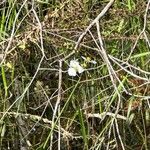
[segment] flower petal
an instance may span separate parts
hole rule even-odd
[[[69,68],[68,71],[68,75],[71,76],[76,76],[77,74],[75,69],[73,68]]]
[[[71,60],[70,63],[70,65],[69,66],[73,68],[76,68],[79,64],[79,62],[75,60]]]
[[[77,70],[79,74],[80,73],[84,72],[83,66],[82,68],[79,64],[79,66],[77,66]]]
[[[80,57],[86,61],[86,58],[83,56]]]
[[[95,60],[91,60],[90,63],[97,64],[97,62]]]

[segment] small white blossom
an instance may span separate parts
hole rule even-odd
[[[74,60],[72,60],[71,59],[70,64],[69,66],[73,68],[75,68],[79,66],[80,66],[78,61]]]
[[[77,74],[75,69],[73,68],[69,68],[68,71],[69,76],[76,76]]]
[[[68,71],[69,76],[76,76],[78,71],[79,75],[81,73],[84,71],[83,67],[81,66],[77,60],[71,60],[70,63]]]

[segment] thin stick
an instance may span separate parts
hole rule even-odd
[[[80,36],[76,44],[75,49],[76,50],[77,50],[82,40],[87,33],[96,22],[99,21],[100,17],[101,19],[109,9],[114,2],[116,0],[110,0],[110,1],[104,8],[101,12],[91,23],[86,29]]]
[[[106,116],[110,116],[114,118],[123,119],[121,120],[126,120],[128,119],[124,116],[117,114],[116,116],[114,113],[108,112],[104,112],[100,114],[96,113],[94,114],[89,113],[86,115],[90,118],[93,117],[97,118],[102,119]]]
[[[144,25],[142,30],[136,40],[133,46],[129,55],[127,59],[128,62],[130,58],[138,42],[138,41],[143,34],[144,34],[145,37],[146,39],[146,41],[149,41],[147,37],[148,36],[145,36],[146,35],[145,31],[147,22],[147,17],[150,4],[150,0],[149,0],[147,4],[146,9],[144,16]]]
[[[21,95],[13,102],[5,112],[0,120],[1,121],[2,121],[9,110],[14,106],[16,102],[24,97],[25,93],[26,93],[33,82],[38,73],[38,72],[43,61],[45,56],[44,53],[43,41],[42,30],[42,26],[35,10],[33,8],[32,10],[38,23],[38,26],[40,31],[38,32],[40,32],[40,36],[41,48],[42,56],[40,60],[37,68],[34,75],[29,83]],[[0,65],[4,62],[5,56],[4,57]],[[9,50],[10,45],[9,44],[7,48],[6,51],[6,53],[8,48]],[[11,38],[9,43],[11,44],[11,39],[12,41],[13,37],[12,35],[12,40]]]
[[[60,109],[59,106],[61,98],[61,93],[62,79],[62,60],[60,60],[59,63],[59,77],[58,90],[57,101],[56,102],[54,111],[52,121],[51,137],[50,142],[50,149],[52,150],[53,137],[53,133],[52,133],[55,126],[55,120],[57,112],[57,110],[58,112],[59,114]],[[59,121],[60,123],[60,118],[58,118],[59,127],[58,138],[58,149],[60,150],[60,125]],[[58,111],[58,109],[59,107],[59,111]],[[60,116],[58,115],[60,114],[57,115]]]
[[[14,117],[19,116],[23,117],[23,118],[28,120],[28,119],[38,122],[42,121],[43,123],[52,125],[52,121],[47,119],[48,118],[42,118],[42,116],[35,115],[29,114],[25,113],[27,114],[15,112],[7,112],[7,115]],[[71,138],[71,139],[76,138],[72,133],[70,133],[63,128],[61,126],[59,130],[59,127],[57,125],[54,127],[62,132],[59,133],[66,137]],[[0,112],[0,114],[4,114],[6,112]]]
[[[3,58],[1,62],[0,61],[0,66],[4,63],[7,53],[10,47],[14,37],[15,29],[17,20],[21,12],[21,11],[25,5],[27,1],[28,0],[25,0],[18,11],[18,13],[17,13],[15,18],[13,24],[11,35],[7,46],[5,50]]]

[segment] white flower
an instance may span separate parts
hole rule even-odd
[[[78,71],[78,73],[82,73],[84,70],[82,66],[80,66],[79,62],[76,60],[71,60],[70,63],[68,71],[69,76],[76,76]]]
[[[77,68],[75,67],[79,66],[79,62],[75,60],[71,60],[70,63],[70,65],[69,66],[73,68]]]
[[[69,68],[68,71],[69,76],[76,76],[77,74],[75,69],[73,68]]]

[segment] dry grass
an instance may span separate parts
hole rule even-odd
[[[0,114],[1,118],[0,123],[1,138],[0,147],[3,149],[35,149],[39,150],[44,149],[58,149],[62,150],[71,149],[104,149],[108,150],[115,149],[130,149],[150,149],[150,95],[150,78],[149,57],[150,53],[149,30],[149,8],[150,2],[129,0],[122,2],[113,0],[100,2],[95,0],[82,1],[68,0],[47,2],[49,1],[23,1],[7,0],[0,3],[0,50],[1,71],[0,86],[0,95],[1,99],[0,106]],[[84,72],[74,77],[70,77],[67,72],[71,60],[77,59],[84,69]],[[96,64],[90,63],[94,61],[98,62]]]

